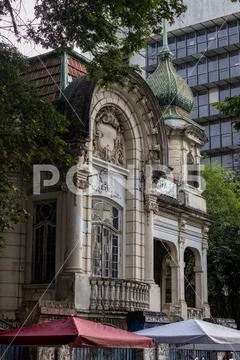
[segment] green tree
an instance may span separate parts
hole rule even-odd
[[[94,59],[87,65],[88,74],[95,80],[100,80],[104,83],[109,82],[123,81],[129,70],[128,64],[122,61],[146,46],[148,40],[152,33],[159,33],[161,23],[163,18],[167,19],[171,24],[174,18],[182,14],[186,9],[183,0],[99,0],[89,1],[49,0],[43,0],[35,4],[35,14],[36,18],[33,26],[29,23],[28,33],[34,40],[46,47],[59,48],[71,48],[75,45],[84,52],[90,52]],[[14,26],[15,32],[18,36],[18,29],[15,17],[15,12],[12,11],[13,1],[8,0],[0,2],[0,13],[7,13],[11,16]]]
[[[31,179],[33,164],[48,163],[55,164],[61,167],[67,166],[72,160],[68,151],[67,143],[63,140],[68,128],[68,123],[67,119],[56,111],[53,105],[43,102],[37,95],[33,87],[30,83],[23,75],[26,70],[26,63],[23,57],[14,48],[1,43],[0,51],[0,150],[0,234],[12,228],[14,224],[24,220],[27,215],[24,193],[27,189],[22,186]]]
[[[211,307],[212,315],[218,317],[227,317],[234,318],[239,329],[240,327],[240,230],[240,185],[236,176],[233,172],[229,172],[220,167],[212,167],[208,166],[203,172],[203,176],[206,182],[206,190],[203,192],[207,202],[207,210],[212,219],[212,224],[210,228],[209,235],[208,267],[209,285],[209,302]]]
[[[224,115],[228,116],[237,117],[236,123],[235,124],[235,128],[238,130],[240,130],[240,123],[239,119],[240,113],[240,96],[233,96],[235,97],[230,97],[225,99],[225,101],[221,102],[220,102],[215,105],[217,109],[219,109]]]

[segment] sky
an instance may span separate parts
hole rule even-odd
[[[47,51],[49,51],[52,49],[45,49],[40,46],[35,44],[32,40],[28,39],[21,38],[21,40],[17,41],[16,37],[13,32],[13,27],[9,28],[11,21],[10,17],[2,17],[0,23],[0,34],[4,37],[4,41],[9,42],[16,46],[21,53],[28,57],[36,56]],[[21,34],[25,35],[25,24],[29,21],[34,20],[34,10],[35,0],[16,0],[15,5],[16,3],[16,10],[18,14],[17,18],[17,22],[19,26],[19,30]]]

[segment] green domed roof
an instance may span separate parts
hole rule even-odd
[[[183,109],[188,112],[191,112],[193,106],[194,100],[192,92],[190,88],[183,78],[180,77],[175,68],[173,64],[171,59],[171,55],[168,47],[167,40],[166,26],[165,26],[164,43],[162,52],[160,62],[156,70],[147,78],[147,82],[154,94],[157,98],[161,106],[177,106]]]

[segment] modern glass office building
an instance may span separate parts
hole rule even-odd
[[[203,126],[209,141],[204,147],[202,151],[205,162],[222,165],[229,169],[235,169],[240,175],[240,132],[235,131],[234,126],[236,119],[230,117],[226,118],[213,106],[216,101],[223,101],[227,96],[240,96],[240,13],[231,13],[233,4],[224,0],[215,1],[211,0],[201,2],[201,5],[193,4],[192,0],[187,0],[191,7],[182,23],[187,27],[180,27],[170,28],[168,35],[170,49],[173,55],[174,62],[179,73],[187,82],[190,86],[195,96],[195,104],[192,113],[192,118]],[[161,38],[154,37],[149,40],[148,47],[145,54],[145,67],[146,77],[153,72],[157,65],[158,55],[162,46],[162,42]],[[204,2],[206,6],[213,5],[210,10],[199,8],[203,12],[201,15],[203,21],[196,23],[196,14],[198,10],[197,6],[204,6]],[[214,14],[221,14],[222,10],[224,16],[214,18]],[[216,6],[216,11],[214,11],[214,1]],[[239,3],[238,7],[240,11]]]

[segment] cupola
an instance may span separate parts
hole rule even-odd
[[[172,61],[172,55],[170,52],[168,45],[167,28],[167,23],[165,19],[163,22],[163,47],[160,56],[159,63],[155,71],[147,78],[147,82],[154,94],[157,98],[159,102],[160,106],[176,106],[184,110],[189,113],[191,112],[193,106],[194,100],[192,92],[190,88],[183,78],[180,77],[176,70]]]

